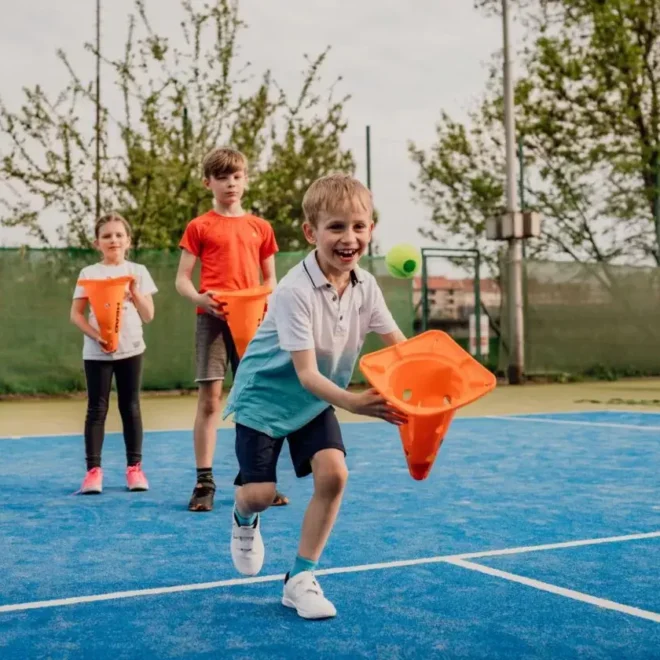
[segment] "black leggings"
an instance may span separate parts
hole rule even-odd
[[[101,466],[101,456],[104,437],[105,422],[108,411],[113,372],[114,373],[118,398],[118,407],[122,421],[127,461],[128,466],[141,462],[142,452],[143,432],[139,397],[142,371],[142,354],[132,357],[115,361],[84,360],[88,397],[88,404],[84,430],[87,470]]]

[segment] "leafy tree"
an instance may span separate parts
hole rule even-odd
[[[517,82],[515,94],[517,131],[523,140],[526,206],[537,208],[543,215],[543,237],[529,244],[530,253],[541,256],[565,255],[577,261],[630,262],[651,258],[660,265],[660,100],[660,4],[659,0],[511,0],[511,8],[525,29],[524,46],[516,63]],[[443,114],[437,126],[437,141],[428,152],[410,144],[410,155],[419,167],[418,180],[413,186],[419,199],[432,209],[431,226],[423,232],[438,239],[452,233],[471,246],[477,244],[492,257],[499,246],[484,241],[485,218],[500,212],[504,205],[504,149],[500,62],[493,65],[483,101],[464,125]],[[498,11],[500,0],[479,0],[476,4],[486,11]]]
[[[282,250],[301,248],[301,200],[305,189],[314,179],[331,170],[354,171],[353,155],[339,144],[347,125],[342,113],[347,97],[334,99],[334,85],[324,92],[318,89],[328,50],[309,60],[300,90],[291,101],[266,71],[255,84],[247,66],[237,71],[238,36],[245,25],[240,18],[238,0],[216,0],[198,11],[190,0],[182,0],[181,34],[168,37],[154,32],[143,0],[135,0],[135,14],[129,17],[125,49],[120,60],[102,58],[107,87],[112,79],[121,91],[123,107],[102,106],[98,130],[102,157],[101,172],[102,210],[118,210],[126,215],[134,226],[136,247],[175,247],[188,220],[210,208],[211,198],[201,183],[200,164],[204,154],[217,144],[230,144],[245,152],[250,162],[250,184],[244,205],[272,221]],[[70,74],[70,84],[53,99],[39,85],[24,91],[24,101],[19,111],[13,111],[0,101],[0,125],[11,145],[2,156],[0,171],[6,183],[1,224],[25,227],[45,245],[49,242],[42,223],[45,213],[56,212],[67,219],[57,232],[68,246],[89,246],[95,215],[95,103],[95,84],[82,81],[65,53],[59,50],[58,57]],[[96,57],[95,46],[86,43],[86,49]]]

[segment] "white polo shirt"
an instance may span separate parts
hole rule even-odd
[[[387,307],[376,279],[369,273],[358,268],[351,272],[351,281],[341,297],[323,274],[313,251],[300,263],[291,269],[278,285],[270,297],[267,314],[244,354],[222,418],[234,413],[234,421],[277,438],[283,437],[305,425],[330,405],[307,391],[300,383],[290,355],[291,351],[315,349],[319,371],[343,389],[348,386],[367,333],[385,334],[396,331],[398,327]]]

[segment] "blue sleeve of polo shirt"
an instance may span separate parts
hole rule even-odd
[[[273,306],[274,319],[281,349],[289,352],[313,349],[315,345],[312,324],[312,303],[303,291],[290,287],[277,289]]]

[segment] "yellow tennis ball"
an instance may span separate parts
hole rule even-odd
[[[418,272],[422,259],[420,251],[414,246],[410,244],[399,244],[390,249],[386,255],[385,259],[386,267],[391,275],[398,278],[412,278]]]

